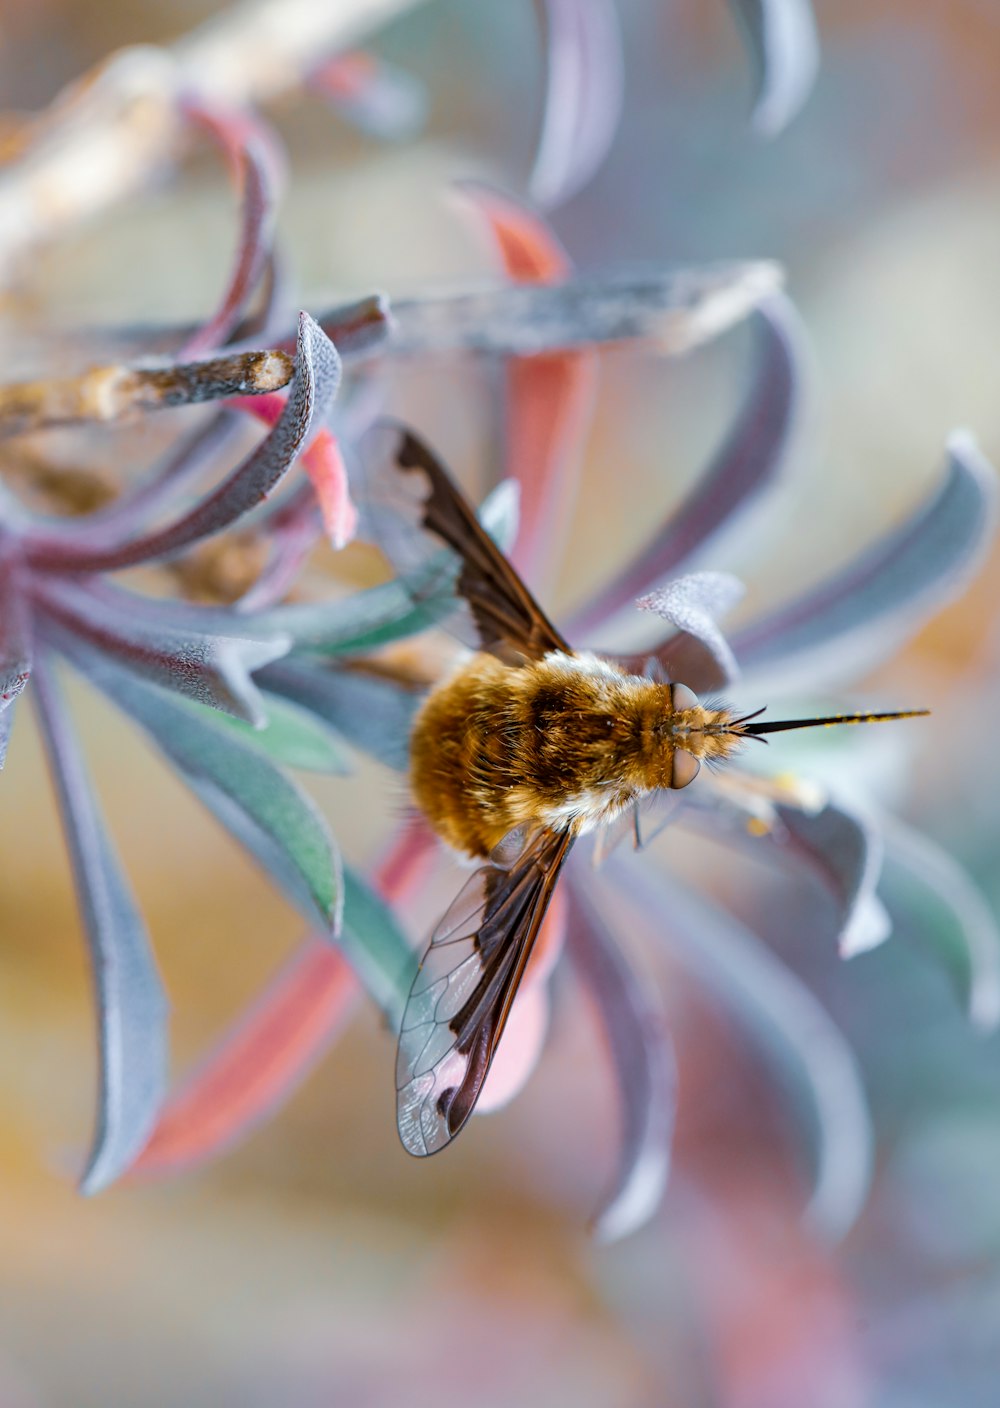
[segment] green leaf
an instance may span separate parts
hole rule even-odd
[[[186,706],[204,722],[220,728],[277,763],[302,770],[331,774],[345,775],[352,771],[348,752],[339,734],[318,716],[297,704],[265,691],[262,695],[265,724],[260,728],[205,706],[193,703]]]
[[[398,1027],[416,970],[418,958],[409,945],[389,908],[370,887],[351,869],[345,867],[343,923],[339,938],[340,945],[371,997],[379,1005],[394,1028]]]

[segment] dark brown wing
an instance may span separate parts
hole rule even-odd
[[[566,641],[550,622],[517,573],[481,525],[474,510],[430,448],[409,430],[391,422],[381,422],[366,438],[366,454],[391,461],[394,468],[408,481],[406,499],[417,511],[419,526],[450,547],[461,560],[455,591],[468,602],[481,649],[507,657],[514,656],[536,659],[553,650],[570,650]]]
[[[510,870],[487,864],[471,878],[436,929],[414,982],[404,1013],[397,1054],[397,1118],[401,1142],[410,1153],[421,1157],[443,1149],[465,1124],[480,1094],[558,876],[573,840],[569,832],[544,830],[535,834]]]

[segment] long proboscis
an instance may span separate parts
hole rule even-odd
[[[913,710],[890,712],[863,712],[795,720],[746,722],[737,730],[742,734],[754,736],[783,731],[813,727],[825,727],[883,722],[930,715],[930,709],[917,709]]]

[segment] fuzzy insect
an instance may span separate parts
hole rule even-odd
[[[575,652],[545,615],[434,454],[408,430],[381,425],[381,461],[403,476],[403,491],[418,524],[459,556],[455,588],[469,608],[480,648],[429,694],[412,727],[410,779],[414,801],[440,838],[467,857],[485,860],[434,932],[410,992],[399,1036],[396,1079],[398,1128],[404,1148],[416,1156],[431,1154],[446,1146],[465,1124],[481,1092],[562,866],[576,837],[609,824],[656,790],[684,788],[694,781],[702,763],[729,759],[745,739],[793,728],[874,722],[925,714],[924,710],[771,722],[702,704],[690,688],[628,673],[590,652]]]

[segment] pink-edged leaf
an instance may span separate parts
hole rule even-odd
[[[241,1016],[165,1106],[160,1120],[133,1171],[153,1177],[200,1165],[238,1143],[290,1097],[336,1040],[362,992],[356,976],[340,952],[321,939],[307,939],[249,1010]],[[384,905],[375,910],[375,924],[371,921],[373,895],[347,870],[345,876],[344,936],[357,931],[359,942],[369,943],[374,930],[385,925],[382,945],[376,945],[383,965],[374,994],[393,1022],[403,1010],[394,972],[393,952],[411,965],[405,980],[407,990],[416,957],[399,947],[398,933]],[[379,866],[375,880],[385,899],[401,900],[413,888],[429,862],[435,844],[425,828],[414,826],[400,831]],[[371,983],[376,966],[369,963],[368,979]]]
[[[99,1019],[99,1092],[96,1131],[80,1184],[83,1193],[97,1193],[127,1170],[148,1137],[165,1092],[168,1061],[167,1003],[142,921],[109,840],[55,683],[47,667],[37,662],[32,694],[59,806],[89,948]]]
[[[196,1166],[221,1153],[248,1134],[278,1108],[327,1051],[354,1008],[359,992],[358,982],[346,960],[323,939],[305,941],[255,1005],[249,1009],[199,1067],[195,1069],[165,1105],[152,1136],[131,1169],[135,1175],[160,1176]]]
[[[185,105],[186,113],[213,138],[226,154],[230,168],[241,195],[241,227],[235,262],[227,287],[216,311],[206,323],[186,341],[179,355],[186,357],[199,356],[224,345],[236,327],[245,304],[259,283],[272,249],[277,205],[284,182],[285,172],[281,147],[276,137],[265,124],[248,112],[228,112],[209,108],[199,103],[189,102]]]
[[[508,360],[506,371],[505,428],[505,472],[517,482],[520,492],[520,527],[511,556],[518,569],[536,580],[542,570],[555,566],[569,520],[585,438],[590,424],[597,387],[597,359],[592,352],[582,351]],[[523,204],[481,183],[465,182],[458,188],[485,220],[509,278],[519,283],[550,283],[564,278],[571,268],[565,252],[547,223]]]
[[[638,608],[652,611],[672,624],[675,629],[699,643],[711,658],[721,678],[728,682],[738,678],[739,668],[731,650],[716,622],[716,617],[727,613],[741,600],[745,592],[744,584],[729,573],[705,571],[679,578],[637,601]]]
[[[531,198],[547,208],[564,203],[588,183],[607,155],[619,124],[623,100],[624,67],[618,18],[613,0],[539,0],[546,35],[547,77],[543,125],[529,185]]]
[[[740,23],[756,72],[757,90],[752,119],[755,130],[766,138],[779,134],[802,107],[814,84],[819,62],[819,49],[814,18],[809,0],[730,0],[731,7]]]
[[[652,989],[633,971],[581,885],[569,886],[570,932],[569,953],[595,1010],[613,1070],[621,1115],[621,1135],[615,1172],[594,1222],[596,1234],[603,1241],[617,1240],[640,1228],[657,1211],[668,1177],[677,1095],[677,1080],[673,1049],[661,1004]]]
[[[890,905],[906,914],[913,929],[954,975],[961,990],[965,992],[970,1020],[982,1031],[993,1032],[1000,1024],[1000,927],[985,898],[968,873],[931,838],[893,818],[885,817],[881,822],[886,844]]]
[[[273,429],[245,461],[216,488],[179,519],[138,539],[102,550],[84,547],[77,552],[71,541],[61,544],[58,551],[30,551],[34,565],[66,571],[110,571],[175,555],[201,539],[224,530],[264,500],[283,479],[303,445],[307,443],[340,381],[340,360],[332,343],[307,313],[300,315],[294,374],[285,408]]]
[[[664,523],[630,564],[570,617],[567,627],[571,639],[590,636],[605,627],[614,616],[706,549],[721,529],[728,531],[778,478],[786,465],[801,396],[801,354],[797,314],[787,299],[774,294],[759,305],[753,318],[752,381],[738,418],[689,498]]]
[[[78,639],[147,680],[254,724],[262,724],[266,717],[251,673],[288,652],[292,638],[278,636],[268,639],[202,633],[183,629],[184,616],[166,603],[150,603],[134,593],[73,578],[34,582],[34,598],[41,628],[65,651]],[[231,628],[239,629],[240,618],[229,616]],[[223,613],[212,613],[212,621]]]
[[[31,671],[30,613],[19,573],[19,556],[5,553],[3,543],[0,539],[0,716],[25,687]]]
[[[344,118],[363,131],[383,140],[397,141],[413,136],[423,128],[427,118],[428,100],[426,86],[412,74],[366,51],[351,51],[333,56],[311,71],[308,78],[309,87],[323,96]]]
[[[865,672],[961,592],[978,570],[996,529],[998,503],[996,474],[968,435],[956,433],[949,440],[945,480],[905,522],[864,551],[845,569],[773,613],[734,632],[730,642],[748,682],[766,679],[770,688],[816,687],[829,678]]]
[[[619,850],[599,876],[616,875],[614,901],[617,913],[623,912],[652,940],[668,938],[675,958],[702,980],[751,1032],[804,1103],[803,1127],[811,1146],[814,1175],[808,1218],[825,1236],[842,1236],[856,1219],[867,1195],[872,1169],[873,1141],[869,1112],[857,1062],[846,1040],[806,986],[742,924],[728,913],[694,896],[687,888]]]
[[[320,510],[326,535],[335,549],[342,549],[353,537],[357,527],[358,515],[350,496],[347,472],[337,438],[328,430],[320,428],[300,456],[300,461],[312,484]],[[285,397],[277,395],[261,397],[240,398],[233,404],[268,424],[276,425],[284,409]]]

